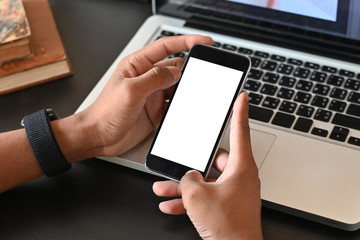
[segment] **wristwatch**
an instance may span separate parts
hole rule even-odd
[[[28,139],[33,152],[42,170],[47,177],[52,177],[57,175],[70,169],[71,165],[65,158],[55,138],[50,122],[51,121],[59,119],[58,115],[54,111],[53,109],[43,109],[31,114],[24,117],[21,122],[21,126],[25,128]]]

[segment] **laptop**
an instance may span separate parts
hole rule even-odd
[[[261,181],[261,194],[263,206],[341,229],[352,231],[360,228],[360,62],[360,1],[354,0],[172,0],[163,2],[152,1],[154,15],[148,18],[81,105],[76,112],[81,111],[93,103],[109,79],[120,59],[161,37],[183,34],[201,34],[211,36],[214,40],[214,46],[249,56],[252,62],[252,67],[244,89],[249,93],[251,138],[253,150]],[[150,136],[137,146],[121,156],[101,159],[135,169],[147,172],[144,166],[145,155],[154,136]],[[222,148],[229,149],[228,130],[221,144]],[[186,56],[186,53],[179,53],[169,57]]]

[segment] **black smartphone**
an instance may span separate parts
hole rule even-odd
[[[200,172],[206,179],[221,140],[231,115],[233,105],[244,84],[245,80],[250,68],[250,61],[248,57],[213,47],[199,44],[194,46],[190,51],[184,65],[181,78],[177,84],[164,116],[157,130],[153,141],[146,156],[145,167],[151,171],[173,180],[179,181],[187,171],[194,169]]]

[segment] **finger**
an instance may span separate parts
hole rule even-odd
[[[153,65],[168,56],[177,53],[189,50],[193,46],[200,43],[210,45],[212,44],[212,39],[209,37],[197,35],[185,35],[183,36],[165,37],[158,40],[146,46],[140,50],[134,53],[123,59],[120,63],[121,67],[120,74],[125,77],[132,77],[140,75],[146,72],[153,67]]]
[[[249,108],[248,101],[248,97],[247,93],[243,92],[237,99],[235,103],[233,108],[233,112],[230,129],[230,151],[228,163],[229,169],[236,169],[236,165],[243,166],[247,166],[250,164],[254,164],[252,153],[251,143],[250,136],[250,130],[248,116]]]
[[[166,59],[158,62],[155,64],[153,65],[159,67],[174,66],[180,69],[183,67],[185,60],[186,59],[178,57],[176,58]]]
[[[180,196],[179,182],[172,181],[168,180],[170,181],[163,181],[155,182],[153,185],[153,190],[156,195],[162,197],[175,197]]]
[[[181,195],[187,194],[186,193],[187,191],[191,191],[194,189],[191,187],[200,183],[204,183],[205,182],[203,177],[198,171],[192,170],[190,171],[188,171],[182,178],[180,182],[180,191]]]
[[[159,205],[159,209],[164,213],[174,215],[184,214],[186,213],[186,209],[185,209],[183,204],[182,199],[174,199],[169,201],[161,202]]]
[[[214,168],[219,171],[222,172],[223,172],[226,166],[228,160],[229,154],[227,151],[221,148],[219,148],[215,158],[214,164]]]
[[[143,98],[144,100],[150,95],[155,92],[159,90],[166,89],[175,84],[179,80],[181,73],[180,69],[176,67],[172,67],[168,66],[169,67],[153,67],[147,72],[140,76],[128,79],[123,80],[128,82],[127,88],[128,87],[127,91],[132,92],[135,96]]]

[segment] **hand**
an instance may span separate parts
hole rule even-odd
[[[219,150],[215,160],[215,168],[222,172],[218,179],[210,179],[206,183],[201,174],[196,171],[189,171],[181,180],[180,184],[172,181],[156,182],[153,186],[153,190],[158,196],[167,197],[174,197],[181,196],[183,199],[174,199],[160,203],[159,207],[162,212],[169,214],[180,214],[187,213],[190,219],[203,239],[262,239],[261,218],[260,181],[258,175],[258,170],[253,157],[252,153],[248,120],[248,98],[246,93],[242,93],[238,98],[234,106],[230,129],[230,152],[220,149]]]
[[[116,70],[107,84],[94,104],[84,111],[85,118],[92,119],[94,127],[92,128],[99,150],[97,155],[108,156],[115,156],[125,152],[143,140],[157,126],[161,119],[165,106],[165,100],[169,98],[171,94],[171,87],[179,80],[184,60],[181,58],[162,60],[169,55],[189,50],[194,45],[200,43],[212,45],[212,40],[210,37],[198,36],[180,36],[163,38],[124,58],[119,64]]]
[[[175,84],[179,78],[184,60],[180,58],[163,60],[168,55],[188,50],[197,43],[212,44],[212,38],[194,35],[163,38],[147,46],[122,60],[108,82],[95,103],[83,111],[74,115],[51,122],[53,132],[59,146],[66,160],[71,163],[97,156],[114,156],[119,155],[133,147],[145,138],[159,122],[162,116],[165,105],[165,99],[169,98],[171,91],[171,86]],[[13,187],[41,176],[43,173],[32,151],[24,129],[21,129],[0,134],[0,167],[0,193]]]

